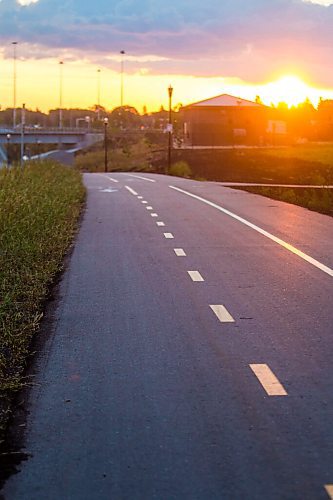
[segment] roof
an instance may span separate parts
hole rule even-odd
[[[237,97],[226,94],[223,94],[218,96],[185,106],[185,108],[200,107],[255,107],[259,108],[265,107],[264,105],[251,101]]]

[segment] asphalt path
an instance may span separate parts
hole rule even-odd
[[[4,488],[5,499],[221,499],[308,500],[333,498],[333,372],[332,368],[333,320],[333,219],[295,206],[218,185],[156,175],[115,173],[84,175],[89,199],[71,261],[62,281],[53,332],[39,358],[39,372],[30,399],[25,451],[32,457],[21,465],[21,472],[11,477]]]

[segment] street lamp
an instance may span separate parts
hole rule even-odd
[[[107,133],[108,121],[108,117],[104,118],[104,169],[106,173],[108,170],[108,160],[107,141]]]
[[[125,51],[123,50],[120,51],[121,57],[121,107],[123,107],[124,89],[124,61],[123,56],[125,55]]]
[[[12,41],[13,49],[13,128],[17,127],[16,126],[16,83],[17,77],[16,58],[16,51],[18,43],[19,42],[14,41],[13,43]]]
[[[97,71],[98,78],[97,83],[97,105],[98,107],[97,112],[97,116],[98,122],[100,119],[100,93],[101,77],[100,79],[101,74],[101,70],[99,68]]]
[[[172,99],[173,89],[171,85],[168,87],[169,105],[169,110],[168,131],[168,167],[167,174],[170,170],[171,164],[171,159],[172,139],[172,128],[173,130],[172,121]]]
[[[8,133],[6,136],[7,140],[7,167],[8,169],[10,164],[9,155],[9,147],[11,136],[12,135]]]
[[[24,146],[25,124],[25,104],[22,105],[21,116],[21,143],[20,152],[21,150],[20,157],[20,166],[23,167],[24,153]]]
[[[63,127],[63,116],[62,111],[63,91],[63,61],[60,61],[59,64],[59,128],[62,129]]]

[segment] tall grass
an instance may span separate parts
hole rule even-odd
[[[32,336],[37,329],[42,315],[42,304],[47,297],[50,284],[61,268],[64,255],[73,238],[85,193],[80,174],[76,171],[52,162],[31,162],[22,170],[18,167],[0,171],[0,355],[0,393],[3,397],[10,390],[16,390],[22,385],[21,379]]]

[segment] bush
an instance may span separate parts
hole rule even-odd
[[[187,162],[183,161],[179,161],[173,164],[172,164],[169,170],[169,175],[181,177],[189,178],[192,176],[192,172],[190,167]]]

